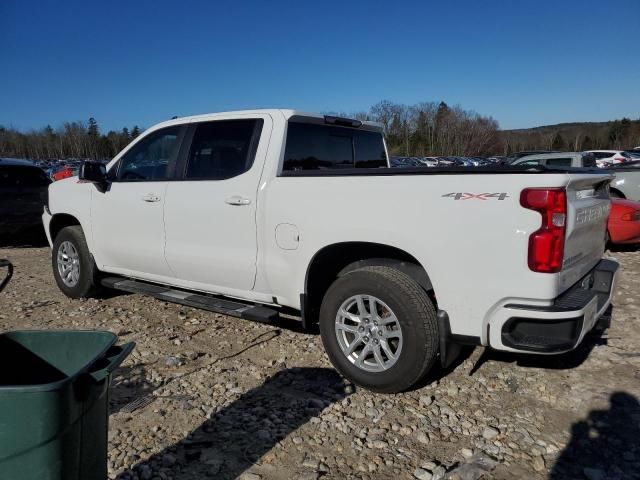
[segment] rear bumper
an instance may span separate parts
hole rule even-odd
[[[548,354],[568,352],[578,346],[588,332],[601,320],[604,325],[608,324],[608,310],[616,287],[619,265],[616,261],[609,259],[602,259],[589,273],[550,304],[545,306],[531,305],[512,302],[505,305],[496,312],[489,324],[489,343],[492,348],[499,350]]]

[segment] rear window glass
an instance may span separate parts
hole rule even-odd
[[[549,166],[555,166],[570,167],[572,163],[572,159],[570,158],[551,158],[546,161],[546,165]]]
[[[387,159],[382,134],[374,132],[342,127],[313,124],[290,122],[288,128],[283,171],[352,168],[366,168],[387,167]]]

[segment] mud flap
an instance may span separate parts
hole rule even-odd
[[[442,368],[446,368],[452,364],[460,353],[461,345],[452,341],[452,338],[449,319],[447,312],[443,310],[438,310],[436,317],[437,318],[439,333],[440,360]]]

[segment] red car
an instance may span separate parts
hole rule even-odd
[[[74,171],[72,167],[68,166],[66,166],[52,174],[52,178],[54,181],[58,181],[67,178],[71,177],[74,175]]]
[[[611,244],[631,244],[640,243],[640,202],[633,201],[624,199],[612,198],[612,206],[608,221],[608,235]]]

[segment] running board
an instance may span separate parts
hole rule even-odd
[[[280,317],[278,311],[267,307],[244,303],[240,301],[223,299],[209,295],[195,293],[137,280],[133,280],[120,277],[106,277],[101,280],[101,284],[108,288],[134,293],[139,293],[151,296],[161,300],[206,310],[222,314],[265,323],[274,322]]]

